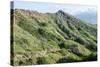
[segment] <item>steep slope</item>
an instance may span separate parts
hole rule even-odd
[[[15,9],[13,13],[10,15],[13,17],[12,22],[13,24],[11,25],[13,29],[12,30],[13,33],[10,35],[12,36],[11,43],[13,51],[11,53],[11,61],[12,65],[17,65],[42,64],[60,63],[73,62],[88,61],[92,60],[90,61],[96,60],[97,52],[97,30],[96,25],[91,24],[87,23],[84,22],[79,19],[60,10],[58,12],[54,13],[40,13],[36,11],[33,11],[21,9]]]

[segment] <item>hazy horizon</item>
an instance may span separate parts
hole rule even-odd
[[[85,18],[87,21],[87,18],[84,17],[87,16],[89,17],[89,19],[94,20],[92,22],[96,23],[97,22],[96,19],[93,18],[94,17],[97,18],[97,7],[95,6],[79,5],[69,4],[53,3],[39,2],[25,1],[14,1],[14,4],[13,5],[15,10],[16,8],[21,9],[32,10],[44,13],[54,13],[58,11],[58,10],[62,10],[67,13],[71,14],[80,18],[81,16],[81,18]],[[90,16],[88,15],[92,15]],[[85,13],[85,16],[84,15]],[[93,15],[93,17],[92,16]]]

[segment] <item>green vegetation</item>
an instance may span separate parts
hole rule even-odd
[[[91,61],[96,61],[97,59],[97,30],[96,26],[98,25],[86,23],[77,18],[62,11],[61,10],[57,12],[52,14],[53,13],[39,13],[35,11],[31,11],[22,9],[15,9],[14,12],[14,19],[13,25],[10,25],[13,27],[11,36],[13,37],[13,41],[11,41],[12,50],[11,55],[11,64],[15,66],[21,65],[46,64],[64,63],[73,62]]]

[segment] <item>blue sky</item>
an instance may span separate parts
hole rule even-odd
[[[66,4],[62,3],[64,4],[58,3],[53,3],[39,2],[25,1],[14,1],[14,9],[18,8],[19,9],[25,9],[32,10],[44,13],[48,13],[46,12],[50,13],[54,13],[58,11],[58,10],[62,10],[67,13],[71,14],[87,22],[93,23],[97,23],[97,7],[96,6],[92,6],[88,5],[89,6],[85,5],[80,5],[70,4]]]
[[[81,12],[92,12],[90,11],[95,12],[97,11],[97,8],[94,6],[87,6],[79,5],[65,4],[61,4],[55,3],[57,4],[53,3],[48,3],[38,2],[24,1],[14,1],[14,8],[26,9],[39,11],[40,12],[44,12],[42,13],[47,12],[53,13],[59,11],[57,10],[62,10],[66,12],[74,15]]]

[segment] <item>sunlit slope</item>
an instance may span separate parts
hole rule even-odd
[[[26,65],[39,64],[43,64],[60,63],[72,62],[87,61],[96,60],[97,52],[97,30],[96,25],[90,24],[80,20],[81,19],[75,18],[76,17],[59,10],[58,12],[54,13],[40,13],[36,11],[33,11],[21,9],[16,9],[14,10],[13,19],[13,35],[12,33],[13,39],[13,43],[10,45],[13,45],[13,55],[11,60],[12,60],[13,65]]]

